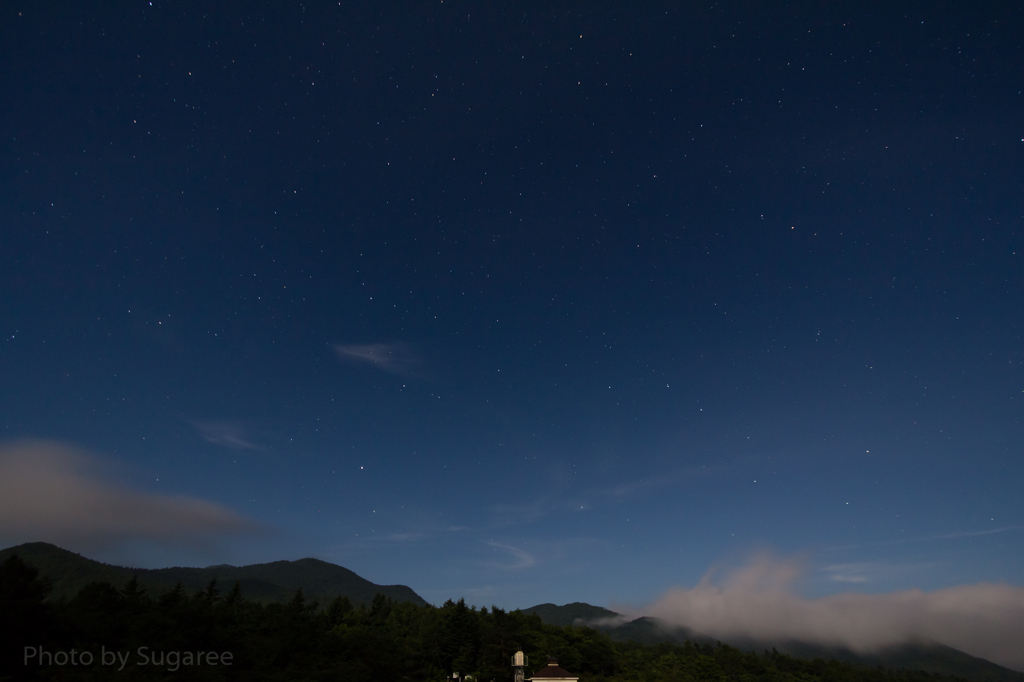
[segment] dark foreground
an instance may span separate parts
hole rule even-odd
[[[724,680],[779,682],[866,682],[959,680],[921,672],[858,668],[837,661],[803,660],[774,652],[746,653],[729,646],[657,644],[653,646],[612,641],[607,635],[590,628],[546,626],[537,615],[474,607],[448,601],[441,608],[396,602],[379,594],[369,607],[355,607],[343,596],[326,605],[307,602],[299,590],[288,604],[260,604],[246,600],[237,584],[223,592],[214,581],[205,590],[190,593],[179,586],[159,594],[147,594],[134,579],[119,587],[103,582],[90,583],[71,598],[46,603],[49,586],[33,567],[12,556],[0,566],[0,680],[342,680],[349,682],[392,680],[442,680],[455,670],[481,680],[511,680],[510,656],[521,647],[538,667],[550,656],[557,656],[562,667],[580,675],[581,682],[623,680]]]

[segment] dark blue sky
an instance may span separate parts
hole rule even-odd
[[[646,4],[478,4],[448,1],[389,7],[353,4],[189,4],[160,1],[99,5],[6,3],[0,27],[0,433],[13,460],[28,447],[90,451],[83,479],[146,499],[203,499],[262,526],[255,534],[216,530],[170,541],[159,529],[94,528],[94,535],[47,524],[0,523],[4,544],[46,538],[104,560],[135,565],[238,563],[316,556],[347,566],[377,583],[406,583],[435,604],[451,597],[514,608],[540,602],[643,603],[761,550],[801,559],[803,594],[937,588],[984,581],[1022,583],[1023,345],[1024,15],[1014,3]]]

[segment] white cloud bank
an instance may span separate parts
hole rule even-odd
[[[847,647],[857,652],[869,652],[890,645],[914,641],[941,643],[1014,669],[1024,671],[1024,588],[1003,584],[979,583],[926,592],[918,590],[878,594],[846,593],[812,599],[802,597],[793,592],[790,585],[802,573],[800,563],[759,556],[745,567],[735,571],[719,584],[713,583],[709,573],[694,589],[672,589],[641,612],[720,639],[747,638],[764,641],[792,640]]]
[[[22,441],[0,445],[0,539],[6,544],[45,540],[66,548],[89,549],[108,547],[131,541],[145,540],[167,546],[204,548],[215,538],[260,530],[257,524],[220,505],[194,498],[135,491],[102,479],[97,473],[99,461],[69,446],[51,441]]]

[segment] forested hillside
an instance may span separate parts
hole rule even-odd
[[[120,585],[101,582],[88,584],[70,599],[47,602],[48,585],[35,569],[12,555],[0,567],[0,640],[3,652],[0,680],[162,680],[171,678],[197,680],[438,680],[458,671],[480,680],[510,680],[509,656],[521,647],[538,668],[550,656],[557,656],[562,667],[580,675],[581,681],[737,680],[775,682],[877,682],[955,680],[917,672],[858,669],[836,661],[806,661],[773,652],[745,653],[729,646],[619,643],[593,628],[545,625],[537,615],[467,606],[462,600],[437,607],[394,601],[380,594],[367,606],[354,607],[346,597],[323,604],[307,601],[299,590],[287,604],[262,604],[247,600],[238,583],[226,587],[213,582],[193,593],[179,585],[157,594],[144,591],[134,579]]]
[[[425,601],[409,587],[402,585],[378,585],[341,566],[310,558],[293,561],[279,561],[238,567],[224,564],[202,568],[180,567],[153,569],[140,569],[108,565],[79,555],[48,543],[34,542],[0,550],[0,562],[15,554],[53,582],[49,600],[74,597],[84,586],[94,582],[121,584],[134,577],[141,588],[153,593],[164,591],[179,583],[188,591],[202,590],[213,579],[231,585],[238,581],[248,600],[264,603],[288,601],[298,588],[302,588],[307,598],[326,602],[336,597],[345,596],[355,605],[368,604],[378,592],[396,601],[406,601],[425,606]]]

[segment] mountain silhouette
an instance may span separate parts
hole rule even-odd
[[[280,561],[238,567],[224,564],[200,568],[177,567],[157,569],[145,569],[115,566],[95,561],[48,543],[35,542],[0,550],[0,563],[11,555],[16,555],[28,564],[37,568],[54,585],[49,599],[71,598],[84,586],[93,582],[108,582],[119,587],[136,575],[140,587],[155,595],[165,592],[179,582],[186,590],[197,591],[205,589],[212,579],[216,579],[222,592],[227,592],[237,580],[245,598],[261,603],[286,602],[301,588],[307,601],[318,601],[324,605],[339,595],[346,597],[355,605],[370,604],[375,594],[380,593],[398,602],[410,602],[421,606],[427,603],[409,587],[402,585],[376,585],[348,569],[322,560],[307,558],[294,561]]]

